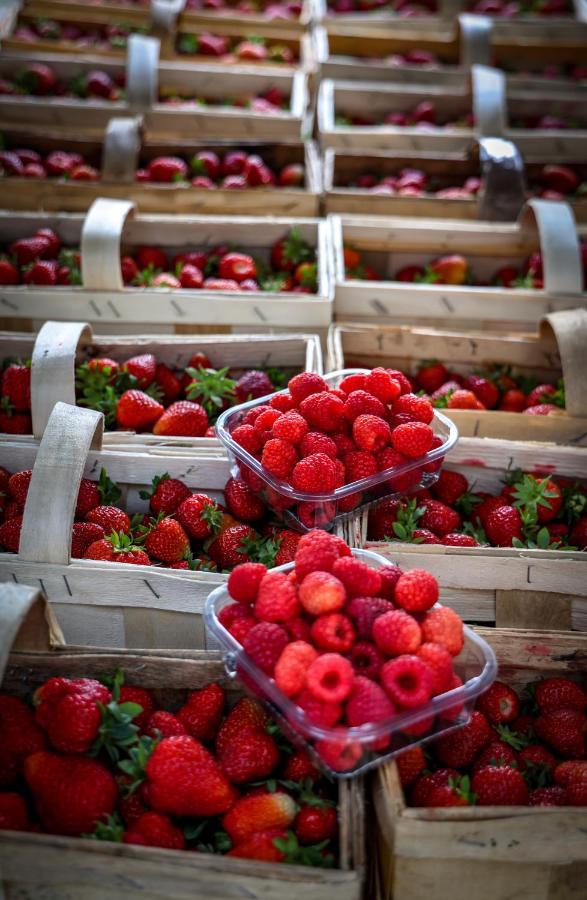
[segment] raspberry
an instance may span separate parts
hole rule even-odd
[[[254,425],[254,429],[260,434],[271,430],[274,424],[282,415],[279,411],[269,407],[268,407],[262,411],[255,420]]]
[[[414,420],[422,422],[426,424],[430,424],[434,417],[434,410],[432,405],[428,399],[411,393],[406,393],[399,397],[393,404],[393,414],[407,413],[414,417]]]
[[[398,580],[402,573],[402,569],[398,566],[394,564],[388,564],[378,569],[378,573],[381,579],[381,588],[379,592],[381,596],[389,600],[394,600],[395,594],[395,588]]]
[[[395,587],[395,601],[398,606],[410,612],[425,612],[437,602],[439,594],[438,580],[430,573],[425,570],[415,569],[404,573],[399,578]]]
[[[342,432],[333,432],[330,436],[336,446],[339,457],[346,458],[347,454],[356,450],[354,442],[348,433],[340,431]]]
[[[351,620],[346,616],[339,613],[331,613],[317,617],[311,628],[311,636],[315,646],[325,651],[344,653],[349,652],[355,640],[355,631]]]
[[[467,479],[460,473],[444,469],[440,473],[439,477],[436,483],[431,487],[431,491],[435,498],[448,505],[453,506],[463,494],[467,492],[469,487]]]
[[[409,460],[396,450],[391,447],[386,447],[376,455],[376,459],[378,471],[385,471],[388,469],[397,468],[409,462]],[[409,477],[412,477],[410,473]]]
[[[235,567],[229,576],[227,585],[230,596],[235,600],[242,604],[249,606],[253,604],[257,597],[260,582],[267,572],[266,566],[260,563],[254,563],[248,562]]]
[[[146,733],[152,737],[156,737],[158,732],[162,738],[188,734],[186,728],[178,718],[170,712],[159,710],[151,715],[147,724]]]
[[[258,593],[254,611],[258,619],[268,622],[279,622],[283,623],[297,616],[301,610],[295,587],[284,572],[267,572],[263,577],[259,585]]]
[[[385,404],[391,403],[400,395],[401,387],[397,380],[393,379],[389,372],[381,367],[375,367],[365,378],[364,385],[364,389]]]
[[[240,446],[252,455],[256,455],[261,450],[261,442],[258,433],[252,425],[240,425],[231,432],[232,439]]]
[[[308,689],[304,689],[296,698],[296,703],[306,714],[310,721],[317,725],[324,727],[332,727],[339,721],[342,715],[342,707],[340,703],[323,702],[316,698]]]
[[[391,368],[387,368],[386,371],[390,374],[393,379],[397,381],[400,386],[401,392],[403,394],[413,392],[413,386],[409,377],[402,371]]]
[[[334,460],[323,453],[316,453],[305,458],[296,463],[293,472],[291,482],[295,489],[302,492],[323,494],[333,491],[337,485],[338,472]]]
[[[358,763],[362,756],[361,744],[349,740],[344,729],[340,729],[341,733],[340,739],[326,740],[322,740],[316,741],[315,748],[316,752],[327,766],[334,771],[345,772],[352,770]]]
[[[363,675],[374,680],[379,678],[379,674],[384,661],[384,657],[376,647],[370,641],[358,641],[352,648],[349,655],[350,660],[357,675]]]
[[[256,420],[262,412],[266,411],[272,408],[264,403],[263,405],[249,409],[242,419],[241,425],[249,425],[253,426]]]
[[[256,618],[251,614],[244,613],[243,615],[236,618],[233,621],[227,629],[237,642],[242,645],[246,636],[251,629],[257,622]]]
[[[409,709],[423,706],[431,698],[434,678],[433,674],[426,664],[417,656],[411,655],[402,655],[385,663],[381,670],[381,682],[388,696],[401,708]]]
[[[299,450],[301,459],[317,453],[321,453],[325,454],[333,459],[337,458],[337,448],[332,438],[319,432],[308,432],[303,438],[300,444]]]
[[[291,411],[295,408],[295,404],[290,394],[286,393],[280,393],[275,395],[270,399],[269,404],[272,408],[277,409],[283,413]]]
[[[339,557],[350,555],[350,550],[343,540],[337,536],[320,530],[313,530],[302,536],[297,547],[295,557],[295,570],[298,581],[302,581],[307,574],[314,571],[330,572],[335,562]]]
[[[464,643],[463,624],[458,614],[448,607],[437,607],[426,614],[422,622],[421,628],[423,641],[436,643],[445,647],[452,656],[457,656],[461,651]]]
[[[261,461],[263,467],[272,475],[278,478],[283,479],[288,478],[295,466],[298,460],[298,455],[293,445],[279,438],[272,438],[264,445]]]
[[[396,711],[393,704],[379,685],[364,676],[356,676],[353,682],[352,689],[346,705],[346,720],[350,726],[359,726],[367,723],[376,722],[392,717]]]
[[[293,697],[300,693],[305,685],[307,669],[317,657],[317,652],[309,643],[299,640],[288,644],[282,652],[275,667],[274,677],[277,685],[286,696]]]
[[[353,671],[351,663],[344,657],[336,653],[326,653],[317,658],[310,666],[306,675],[306,685],[310,692],[319,700],[330,703],[340,703],[347,698],[352,687],[353,679]]]
[[[302,401],[299,408],[302,415],[312,427],[328,432],[336,431],[339,426],[344,413],[344,404],[342,400],[330,392],[326,391],[317,394],[313,394]]]
[[[377,595],[381,588],[382,581],[378,570],[373,569],[365,563],[353,557],[342,557],[335,562],[332,568],[332,572],[344,585],[349,597],[360,596],[364,597]]]
[[[428,666],[432,673],[433,678],[432,691],[432,695],[436,695],[452,689],[452,657],[446,648],[438,644],[430,642],[425,642],[416,650],[416,655]]]
[[[357,390],[365,390],[366,380],[367,375],[359,373],[355,373],[345,377],[340,383],[339,388],[347,395]]]
[[[376,474],[378,470],[377,462],[372,453],[362,450],[358,451],[354,450],[345,455],[344,461],[345,473],[345,479],[348,484]]]
[[[344,404],[344,417],[352,424],[357,417],[364,414],[377,416],[381,418],[385,418],[386,408],[384,404],[375,397],[363,390],[357,390],[350,393]]]
[[[391,437],[391,431],[389,425],[384,419],[374,415],[369,415],[363,414],[354,419],[352,432],[354,441],[360,449],[377,453],[390,443]]]
[[[284,648],[290,642],[287,633],[281,626],[274,623],[262,622],[253,626],[248,632],[243,642],[243,647],[254,663],[266,674],[272,675],[276,664]]]
[[[432,447],[434,434],[430,426],[420,422],[411,422],[406,424],[398,425],[392,433],[392,444],[394,449],[411,459],[420,457],[429,452]]]
[[[328,386],[325,380],[319,374],[305,372],[293,377],[288,384],[288,389],[295,404],[299,406],[304,399],[313,394],[326,391],[328,390]]]
[[[440,537],[451,532],[457,531],[461,526],[461,516],[454,510],[440,501],[432,499],[426,499],[421,504],[424,509],[424,512],[418,523],[423,527],[430,530]]]
[[[392,610],[378,617],[373,624],[373,636],[375,643],[382,652],[389,656],[415,653],[422,642],[422,635],[420,627],[414,618],[402,610]]]
[[[355,621],[358,636],[363,639],[371,640],[373,631],[373,624],[378,617],[394,609],[393,604],[388,600],[381,597],[354,597],[348,605],[348,613]]]
[[[282,439],[294,445],[298,445],[302,440],[308,431],[308,425],[305,419],[298,412],[292,411],[283,415],[274,422],[272,429],[274,437]]]
[[[341,581],[330,573],[319,571],[315,571],[307,575],[303,580],[299,589],[299,601],[307,612],[314,616],[337,611],[345,605],[346,599],[346,591]]]

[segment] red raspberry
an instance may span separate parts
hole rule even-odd
[[[295,464],[291,481],[293,486],[296,490],[308,493],[329,493],[335,489],[338,478],[338,471],[334,460],[323,453],[316,453],[301,460]]]
[[[300,607],[295,586],[291,582],[288,576],[283,572],[267,572],[263,577],[259,585],[258,593],[254,609],[256,617],[263,621],[284,623],[298,615],[300,611]]]
[[[249,425],[254,426],[254,423],[261,413],[272,408],[266,404],[264,404],[259,406],[249,409],[243,417],[240,425]]]
[[[364,597],[377,595],[380,591],[382,583],[381,576],[378,571],[360,560],[353,557],[342,557],[335,562],[332,568],[332,572],[344,585],[349,597],[355,597],[360,596]]]
[[[481,750],[495,738],[495,733],[481,712],[474,710],[468,723],[461,728],[442,737],[435,743],[436,756],[443,765],[461,768],[470,765]]]
[[[347,395],[357,390],[365,390],[366,378],[366,374],[355,373],[345,377],[340,383],[339,388]]]
[[[350,556],[350,550],[342,538],[320,530],[313,530],[302,536],[298,543],[295,555],[295,570],[298,581],[302,581],[308,573],[315,571],[330,572],[335,562],[340,556]]]
[[[305,685],[307,671],[318,655],[315,649],[308,642],[297,640],[287,645],[282,652],[275,667],[274,677],[277,685],[286,696],[293,697],[300,693]]]
[[[328,766],[331,770],[341,772],[347,772],[355,768],[362,756],[363,752],[361,746],[358,742],[349,740],[345,729],[340,728],[340,739],[316,741],[315,748],[316,753],[320,756],[326,766]]]
[[[563,806],[567,805],[567,793],[565,789],[558,786],[555,785],[547,787],[537,788],[530,792],[529,801],[529,806]]]
[[[300,444],[299,450],[301,459],[317,453],[321,453],[325,454],[333,459],[337,458],[337,448],[332,438],[319,432],[308,432],[303,438]]]
[[[272,429],[274,437],[282,439],[294,445],[298,445],[302,440],[308,431],[308,425],[305,419],[298,412],[292,411],[283,415],[274,422]]]
[[[395,656],[415,653],[422,642],[422,633],[419,625],[413,617],[402,610],[392,610],[377,618],[373,625],[373,636],[375,643],[382,652],[389,656]]]
[[[256,600],[260,583],[267,572],[266,566],[260,563],[247,562],[235,567],[229,576],[227,585],[230,596],[238,602],[247,606],[251,606]]]
[[[364,389],[385,404],[391,403],[400,395],[401,387],[398,381],[392,378],[389,372],[382,367],[375,367],[365,378]]]
[[[300,412],[312,427],[327,432],[336,431],[340,424],[344,411],[344,404],[342,400],[330,392],[322,392],[306,398],[300,405]]]
[[[317,658],[310,666],[306,674],[306,685],[311,694],[319,700],[329,703],[340,703],[346,699],[351,691],[354,675],[351,663],[338,653],[325,653]]]
[[[400,425],[393,430],[392,435],[392,444],[394,449],[411,459],[420,457],[429,452],[432,447],[434,434],[430,426],[421,422],[411,422],[409,423]]]
[[[402,371],[391,368],[387,368],[387,371],[391,376],[395,380],[399,383],[402,394],[413,392],[413,386],[409,377]]]
[[[295,409],[295,404],[290,394],[286,393],[280,393],[275,395],[270,399],[269,404],[272,408],[277,409],[281,412],[285,413]]]
[[[152,737],[156,737],[158,732],[162,738],[188,734],[186,728],[178,718],[170,712],[159,710],[151,715],[147,724],[146,733]]]
[[[261,449],[261,441],[258,433],[252,425],[240,425],[231,432],[231,436],[234,441],[253,456],[257,454]]]
[[[433,642],[445,647],[452,656],[457,656],[461,651],[464,643],[463,624],[458,614],[448,607],[436,607],[426,614],[421,624],[422,638],[423,642]]]
[[[256,618],[249,612],[245,611],[244,607],[238,604],[233,605],[240,608],[241,614],[233,618],[228,626],[222,622],[230,633],[238,643],[243,644],[245,637],[251,629],[257,622]],[[219,621],[221,617],[219,613]]]
[[[381,579],[381,584],[380,595],[389,600],[394,600],[395,594],[395,588],[398,580],[402,573],[402,569],[398,566],[394,564],[388,564],[378,569],[378,573]]]
[[[419,521],[419,525],[430,530],[437,535],[441,537],[451,532],[458,531],[461,526],[461,516],[454,510],[440,501],[432,499],[425,499],[421,504],[425,511]]]
[[[278,438],[272,438],[264,445],[261,461],[262,465],[269,473],[277,478],[283,479],[288,478],[298,461],[298,456],[294,446],[287,442]]]
[[[282,627],[274,623],[262,622],[253,626],[248,632],[243,642],[243,647],[254,663],[266,674],[272,675],[276,664],[284,648],[289,642],[288,634]]]
[[[520,704],[516,692],[508,685],[500,681],[496,681],[477,699],[476,708],[483,713],[491,724],[510,724],[519,716]]]
[[[321,650],[342,653],[348,653],[351,649],[355,640],[355,631],[351,620],[345,615],[338,613],[331,613],[318,617],[311,626],[311,637],[315,645]]]
[[[356,450],[356,448],[349,431],[349,433],[341,431],[339,432],[333,432],[330,436],[334,443],[337,449],[338,455],[341,458],[346,458],[347,454]]]
[[[372,452],[377,453],[390,443],[391,437],[391,431],[387,422],[383,419],[374,415],[363,414],[354,419],[352,432],[354,441],[360,449]]]
[[[299,588],[299,600],[305,611],[315,616],[337,611],[345,605],[346,599],[346,592],[342,582],[332,574],[321,571],[314,571],[307,575],[303,580]]]
[[[439,594],[438,580],[430,573],[425,570],[415,569],[404,573],[399,578],[395,587],[395,601],[398,606],[410,612],[424,612],[431,608],[437,602]]]
[[[345,477],[346,482],[351,483],[376,474],[378,470],[377,462],[372,453],[362,450],[354,450],[346,454],[344,459]]]
[[[393,704],[379,685],[364,676],[356,676],[346,706],[346,720],[351,727],[384,720],[393,716],[396,711]]]
[[[422,422],[426,424],[430,424],[434,417],[434,410],[432,405],[428,399],[411,393],[406,393],[399,397],[393,404],[393,414],[407,413],[414,417],[414,420]]]
[[[339,721],[342,715],[342,705],[339,703],[323,702],[316,698],[308,689],[304,689],[296,698],[296,703],[306,714],[309,719],[315,724],[324,727],[332,727]]]
[[[420,707],[427,703],[432,695],[433,684],[434,680],[433,674],[426,664],[417,656],[411,655],[401,655],[396,658],[386,662],[381,669],[380,677],[383,687],[390,698],[401,708],[408,709]]]
[[[263,411],[261,412],[255,420],[254,425],[255,430],[260,434],[271,430],[276,421],[281,418],[282,414],[278,410],[268,407]]]
[[[359,415],[373,415],[384,419],[386,412],[386,407],[380,400],[363,390],[357,390],[350,393],[344,404],[344,417],[352,424]]]
[[[452,678],[453,674],[452,663],[452,657],[446,648],[438,644],[431,642],[425,642],[417,649],[416,654],[430,669],[433,677],[432,694],[436,695],[452,689]]]
[[[295,404],[299,406],[305,398],[313,394],[326,391],[328,390],[328,386],[325,380],[319,374],[305,372],[293,377],[288,384],[288,389]]]
[[[388,600],[381,597],[355,597],[350,602],[347,610],[349,614],[355,621],[358,636],[364,639],[371,640],[373,631],[373,624],[378,617],[394,609],[393,604]]]
[[[349,655],[350,660],[357,675],[363,675],[373,680],[377,680],[382,666],[384,662],[384,657],[371,641],[358,641],[352,648]]]
[[[461,473],[443,469],[440,473],[437,481],[430,489],[435,498],[452,507],[468,489],[469,485],[467,479]]]

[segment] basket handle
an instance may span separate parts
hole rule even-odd
[[[129,36],[126,65],[126,85],[127,103],[133,113],[140,114],[147,112],[158,100],[158,73],[160,46],[160,42],[158,38],[136,35]]]
[[[129,201],[98,198],[92,204],[84,220],[81,237],[81,258],[82,282],[85,289],[96,290],[121,291],[124,287],[120,265],[120,245],[122,232],[127,218],[134,210],[134,204]]]
[[[490,17],[482,15],[476,15],[464,13],[458,16],[458,29],[460,40],[460,61],[462,66],[469,69],[476,64],[486,66],[491,66],[491,47],[493,23]]]
[[[160,32],[164,34],[174,33],[176,30],[178,18],[185,6],[186,0],[151,0],[151,26],[155,32]]]
[[[114,181],[128,183],[134,183],[141,146],[143,121],[141,117],[126,118],[125,117],[110,119],[105,134],[103,144],[101,175],[103,181]]]
[[[570,205],[564,202],[556,202],[532,198],[524,206],[518,219],[520,230],[524,232],[538,228],[540,247],[542,257],[544,289],[549,295],[581,295],[583,291],[583,272],[580,247],[574,215]]]
[[[75,360],[78,347],[81,341],[85,344],[91,343],[93,336],[91,326],[86,323],[48,321],[42,327],[37,336],[32,354],[31,375],[31,398],[33,433],[37,441],[42,437],[51,413],[56,403],[60,401],[75,406],[76,401],[75,388]]]
[[[43,651],[50,650],[65,643],[61,629],[44,594],[37,588],[9,582],[0,584],[0,684],[5,671],[9,655],[12,650]]]
[[[479,219],[491,221],[515,221],[524,205],[526,198],[524,162],[518,149],[512,142],[498,137],[481,137],[477,144],[483,187],[479,197]]]
[[[502,137],[506,131],[507,125],[506,78],[503,72],[488,66],[474,65],[471,68],[472,90],[472,101],[476,133],[481,137]]]
[[[93,410],[85,409],[57,402],[51,414],[37,453],[24,510],[19,549],[19,558],[38,562],[66,565],[70,562],[71,534],[79,488],[89,450],[101,450],[103,431],[103,415]]]
[[[554,337],[558,346],[565,387],[565,404],[567,413],[572,416],[587,417],[587,360],[586,356],[587,340],[587,309],[570,309],[549,314],[541,321],[540,332],[542,338]]]

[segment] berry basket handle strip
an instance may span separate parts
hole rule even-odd
[[[120,245],[122,232],[126,219],[134,210],[134,205],[131,201],[97,198],[89,209],[83,224],[81,239],[81,256],[82,282],[85,289],[95,290],[120,291],[124,288],[120,264]]]
[[[133,114],[141,114],[148,111],[158,100],[158,73],[160,46],[159,39],[142,35],[131,35],[128,42],[126,66],[126,86],[127,102]]]
[[[55,404],[60,401],[75,406],[76,402],[75,385],[75,368],[76,352],[82,340],[84,345],[91,343],[93,336],[91,326],[87,323],[47,321],[41,328],[36,339],[32,355],[31,376],[31,399],[33,434],[37,440],[41,439]]]
[[[493,27],[493,23],[490,17],[481,15],[464,14],[458,15],[458,27],[460,42],[460,62],[464,68],[469,69],[476,64],[486,66],[491,66],[491,43]]]
[[[543,271],[544,291],[553,296],[568,295],[581,295],[583,291],[583,273],[580,244],[573,212],[569,204],[562,202],[547,201],[534,198],[527,202],[521,212],[518,220],[521,229],[525,230],[534,227],[538,229]]]
[[[151,24],[154,31],[165,35],[172,34],[176,31],[177,23],[178,18],[185,6],[186,0],[151,0]]]
[[[113,181],[127,183],[134,183],[142,140],[142,129],[143,121],[141,117],[126,118],[122,117],[110,120],[106,129],[103,144],[102,162],[101,171],[102,181]]]
[[[472,101],[476,133],[481,137],[500,137],[504,135],[507,125],[506,80],[504,72],[487,66],[473,65],[471,69],[472,89]]]
[[[71,535],[78,492],[89,449],[101,450],[103,431],[103,415],[97,412],[57,402],[51,414],[36,457],[24,511],[19,550],[19,558],[39,562],[66,565],[70,562]]]
[[[570,416],[587,417],[587,309],[571,309],[548,314],[541,324],[541,336],[548,337],[553,333],[558,346],[565,387],[565,408]]]
[[[478,156],[483,185],[479,197],[479,219],[489,221],[515,221],[519,214],[526,200],[526,192],[524,162],[518,149],[512,142],[499,137],[481,137],[478,141]]]
[[[37,588],[9,582],[0,584],[0,684],[5,671],[9,655],[12,650],[43,651],[50,650],[65,643],[61,629],[44,594]]]

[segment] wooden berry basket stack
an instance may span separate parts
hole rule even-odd
[[[365,799],[363,783],[358,779],[340,781],[338,788],[338,809],[340,840],[338,868],[329,869],[229,858],[210,853],[177,851],[25,832],[3,831],[0,843],[1,886],[8,896],[18,893],[36,899],[50,891],[57,897],[90,895],[97,900],[106,900],[123,892],[131,900],[137,900],[147,892],[155,900],[184,900],[195,888],[221,900],[228,900],[244,890],[250,897],[280,900],[287,891],[295,890],[310,900],[329,900],[335,894],[343,900],[359,900],[365,875],[364,845]],[[176,709],[187,692],[213,681],[220,682],[232,698],[238,697],[218,654],[207,652],[175,653],[171,652],[86,650],[67,647],[39,589],[6,583],[0,587],[0,620],[3,626],[0,653],[0,674],[3,690],[28,699],[33,691],[51,677],[101,678],[123,668],[128,683],[136,682],[153,691],[164,708]]]
[[[587,809],[583,807],[529,807],[493,806],[444,809],[409,808],[406,804],[396,764],[392,762],[375,773],[373,796],[378,820],[380,900],[400,897],[404,900],[418,900],[433,888],[436,900],[452,900],[457,883],[463,897],[486,896],[527,898],[533,900],[571,900],[580,897],[584,887],[587,856],[584,834],[587,823]],[[478,629],[494,650],[499,664],[499,678],[518,690],[541,677],[581,677],[587,663],[587,639],[586,635],[521,631]]]
[[[536,325],[545,314],[564,309],[584,307],[587,300],[583,285],[583,271],[578,236],[572,212],[567,204],[532,199],[526,205],[516,224],[460,222],[424,219],[386,219],[331,216],[334,259],[335,315],[337,319],[369,321],[372,317],[391,323],[417,319],[423,323],[446,326],[448,320],[458,327],[497,327],[499,331]],[[402,281],[349,279],[345,277],[344,246],[358,250],[365,264],[373,267],[383,279],[391,277],[401,268],[413,264],[423,265],[442,254],[463,254],[465,258],[474,257],[473,268],[487,282],[499,266],[519,266],[523,259],[540,248],[544,272],[544,287],[535,289],[431,283],[407,283]]]
[[[3,310],[14,320],[54,318],[71,321],[83,319],[95,323],[136,323],[190,325],[318,327],[328,325],[331,319],[332,291],[329,256],[329,225],[324,220],[239,217],[216,217],[135,215],[124,225],[133,208],[127,201],[100,199],[94,202],[87,215],[0,212],[0,240],[7,243],[32,234],[40,227],[54,228],[65,245],[81,247],[82,287],[29,287],[22,285],[7,288],[2,297]],[[272,245],[293,227],[315,250],[318,267],[318,289],[316,294],[296,294],[289,292],[183,290],[124,287],[120,270],[121,244],[134,245],[155,244],[170,252],[180,252],[180,248],[213,247],[223,243],[244,247],[258,256],[268,258]]]
[[[297,143],[200,142],[184,138],[170,143],[142,138],[142,121],[140,117],[111,119],[102,138],[75,136],[73,132],[43,134],[18,128],[3,132],[5,149],[28,147],[44,155],[56,150],[79,153],[99,172],[99,180],[77,180],[63,177],[34,179],[5,175],[1,179],[5,207],[16,210],[32,210],[85,212],[94,200],[105,194],[112,198],[131,199],[142,212],[165,213],[171,209],[180,214],[315,216],[319,213],[321,190],[321,167],[317,148],[313,142]],[[235,149],[257,155],[277,174],[288,165],[303,166],[303,184],[299,186],[273,186],[241,190],[220,187],[200,188],[191,184],[189,174],[180,182],[161,183],[136,181],[135,175],[138,169],[157,157],[180,156],[188,161],[202,150],[214,152],[221,157]]]

